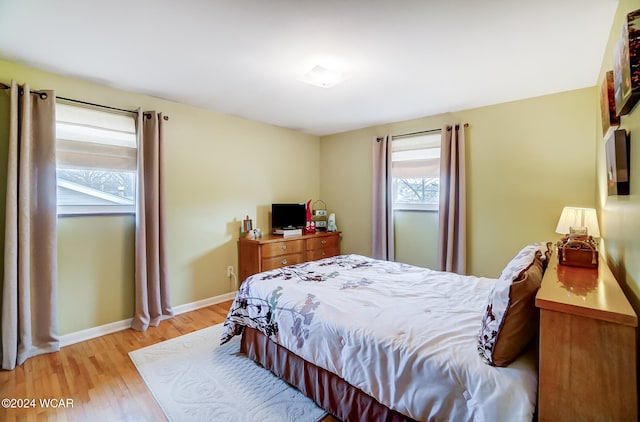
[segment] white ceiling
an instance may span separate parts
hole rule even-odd
[[[0,58],[56,73],[318,135],[321,135],[597,85],[597,79],[618,0],[258,0],[0,0]],[[340,66],[350,76],[345,82],[328,90],[304,84],[297,79],[316,64]]]

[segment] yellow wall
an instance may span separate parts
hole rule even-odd
[[[630,133],[630,196],[607,196],[607,185],[605,153],[605,144],[602,133],[599,114],[597,119],[598,123],[596,131],[597,145],[597,176],[598,196],[597,200],[604,250],[611,263],[618,280],[626,287],[637,313],[640,312],[640,109],[637,105],[630,113],[621,117],[621,127]],[[611,31],[599,78],[599,85],[601,84],[606,71],[613,69],[613,55],[614,45],[622,29],[624,19],[627,13],[640,9],[640,1],[620,0],[618,8]]]
[[[431,212],[405,211],[396,211],[394,214],[395,260],[401,262],[429,268],[437,268],[437,242],[439,214],[435,211]]]
[[[57,95],[127,109],[156,109],[170,116],[166,126],[166,187],[168,222],[169,265],[172,305],[182,305],[233,291],[226,274],[226,266],[233,265],[237,269],[237,239],[241,220],[248,214],[256,227],[268,229],[270,204],[274,202],[302,202],[319,196],[319,137],[147,96],[126,92],[95,84],[40,71],[13,63],[0,61],[0,81],[7,83],[13,78],[20,83],[28,82],[33,89],[54,89]],[[133,316],[133,216],[117,216],[113,217],[65,217],[59,219],[59,317],[60,335],[129,318]]]
[[[555,240],[558,236],[554,231],[563,205],[595,206],[594,142],[597,89],[589,88],[546,96],[357,130],[321,138],[321,196],[336,214],[339,228],[344,229],[343,252],[369,255],[370,251],[371,233],[370,203],[371,199],[371,145],[373,137],[386,134],[399,134],[438,128],[447,123],[467,122],[467,160],[468,242],[468,273],[496,278],[510,258],[525,244],[536,241]],[[422,253],[426,262],[434,262],[435,250],[425,250],[424,237],[435,236],[437,220],[426,215],[422,223],[413,218],[410,223],[401,222],[395,232],[414,233],[414,238],[397,236],[397,260],[414,263]],[[413,224],[410,228],[402,224]]]
[[[131,317],[134,305],[133,286],[134,262],[134,216],[106,216],[88,217],[58,218],[58,264],[59,268],[58,285],[58,312],[61,334],[78,331]]]

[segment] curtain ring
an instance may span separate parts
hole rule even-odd
[[[45,93],[43,92],[33,91],[30,93],[37,95],[40,99],[44,100],[47,99],[48,95]],[[19,90],[19,95],[22,96],[24,95],[24,88],[20,87]]]

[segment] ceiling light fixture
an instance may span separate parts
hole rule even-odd
[[[342,82],[346,79],[344,73],[336,70],[332,70],[316,64],[314,67],[300,78],[301,81],[311,85],[326,88],[330,88]]]

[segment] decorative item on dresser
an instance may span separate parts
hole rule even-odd
[[[637,316],[604,260],[600,259],[598,269],[573,267],[558,264],[557,256],[554,252],[543,278],[541,287],[536,296],[536,305],[540,310],[539,392],[538,409],[539,421],[569,421],[582,420],[605,421],[637,421],[636,350]]]
[[[242,282],[251,275],[272,269],[333,256],[340,255],[340,232],[316,232],[315,234],[307,235],[286,237],[275,235],[266,235],[259,239],[240,238],[238,242],[239,258],[239,275]]]
[[[313,234],[316,232],[315,221],[313,220],[311,208],[311,200],[308,200],[307,204],[306,205],[306,219],[304,231],[305,234]]]
[[[557,243],[559,264],[582,267],[597,268],[598,264],[598,253],[597,244],[593,237],[600,237],[600,233],[596,211],[594,208],[568,207],[564,207],[555,232],[566,235]]]
[[[253,228],[252,221],[249,217],[248,214],[245,219],[243,221],[243,225],[242,232],[245,233],[249,233]]]
[[[337,230],[336,222],[335,213],[330,213],[332,214],[329,214],[328,222],[327,231],[332,232],[336,232]]]
[[[321,200],[318,200],[313,203],[312,208],[313,219],[315,223],[316,230],[321,231],[327,231],[327,207],[325,202]]]

